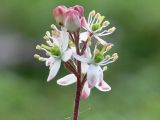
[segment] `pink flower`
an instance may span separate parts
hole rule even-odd
[[[81,22],[84,12],[84,10],[82,6],[77,5],[69,8],[68,8],[64,6],[59,6],[54,9],[53,10],[53,14],[55,18],[55,19],[59,24],[60,25],[65,26],[63,27],[67,28],[68,31],[72,32],[77,31],[80,27],[81,29]]]
[[[72,32],[77,31],[80,27],[81,29],[81,20],[79,14],[79,12],[71,8],[65,13],[64,18],[64,26],[68,31]]]
[[[67,9],[65,6],[58,6],[54,9],[53,10],[53,15],[57,23],[59,23],[59,25],[63,25],[64,15],[66,13]]]

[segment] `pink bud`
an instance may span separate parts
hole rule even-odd
[[[82,17],[84,14],[84,8],[82,6],[78,5],[77,5],[72,8],[77,11],[78,11],[80,17]]]
[[[65,12],[64,19],[64,26],[68,31],[73,32],[77,31],[81,26],[81,20],[79,14],[79,12],[71,8],[70,7],[66,13]]]
[[[58,23],[61,25],[63,25],[64,15],[66,13],[67,9],[65,6],[58,6],[54,9],[53,10],[53,14],[56,21]]]

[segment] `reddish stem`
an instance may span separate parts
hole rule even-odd
[[[74,115],[73,120],[78,120],[79,107],[80,101],[81,87],[81,86],[78,82],[79,81],[81,80],[78,80],[79,79],[77,76],[77,83],[76,93],[75,102],[74,111]]]
[[[74,113],[73,120],[78,120],[79,108],[80,101],[81,89],[81,62],[77,60],[77,80],[76,95],[75,100]],[[75,39],[74,42],[75,40],[76,51],[79,56],[80,54],[79,39],[79,35],[78,31],[76,35],[76,33],[73,34]]]

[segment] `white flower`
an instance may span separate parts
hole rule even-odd
[[[35,48],[42,50],[43,50],[47,53],[46,54],[50,56],[49,58],[43,58],[43,61],[46,61],[46,65],[47,67],[48,65],[50,70],[49,75],[47,79],[48,82],[52,80],[57,74],[60,68],[61,64],[62,61],[66,62],[67,61],[72,57],[73,49],[68,49],[69,38],[69,34],[65,28],[61,28],[63,29],[60,31],[57,29],[55,27],[53,32],[52,30],[52,36],[47,30],[46,35],[44,38],[48,41],[46,41],[48,45],[47,47],[47,45],[43,45],[43,43],[40,47],[39,45]],[[41,58],[42,60],[42,57]]]
[[[82,62],[82,64],[84,64],[88,66],[86,67],[82,67],[82,71],[86,71],[87,77],[87,79],[82,90],[81,98],[86,99],[90,94],[92,88],[95,87],[101,91],[106,92],[106,91],[110,91],[111,89],[111,88],[103,79],[103,71],[107,69],[105,68],[102,70],[101,66],[104,66],[115,61],[117,59],[117,55],[116,53],[111,56],[113,57],[107,57],[99,61],[98,61],[100,59],[96,58],[99,57],[97,53],[96,54],[97,45],[96,45],[93,53],[93,57],[90,52],[90,48],[88,46],[87,48],[85,53],[86,53],[85,55],[81,56],[75,54],[74,56],[75,58],[76,59]],[[103,53],[104,54],[106,51],[103,52]],[[106,50],[108,50],[107,47]],[[108,47],[110,47],[109,45]],[[95,60],[97,59],[98,59],[98,60]],[[83,70],[84,69],[86,70]]]
[[[105,45],[107,42],[100,37],[105,36],[111,34],[115,31],[115,29],[117,28],[113,27],[107,30],[103,30],[103,28],[107,27],[110,23],[108,21],[104,21],[103,23],[103,21],[105,17],[100,15],[101,14],[94,12],[96,11],[91,11],[88,18],[88,21],[85,21],[87,20],[83,17],[82,21],[82,25],[85,30],[87,30],[87,32],[84,32],[80,34],[80,40],[86,41],[89,36],[93,36],[95,38],[103,45]]]
[[[91,64],[88,69],[87,72],[87,80],[84,85],[83,90],[82,88],[81,98],[84,99],[88,98],[90,94],[92,88],[95,87],[99,90],[103,92],[106,92],[111,90],[111,88],[103,79],[103,71],[99,65],[97,65]]]

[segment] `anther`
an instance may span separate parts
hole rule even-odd
[[[104,21],[102,25],[103,27],[107,27],[110,23],[109,21]]]
[[[113,27],[109,29],[108,30],[108,31],[110,34],[114,32],[116,29],[117,28]]]
[[[48,31],[47,30],[46,34],[49,38],[50,35],[50,32]]]
[[[34,58],[39,59],[40,57],[37,53],[36,55],[35,53]]]
[[[37,50],[41,50],[41,46],[39,45],[37,45],[36,48]]]
[[[113,57],[113,61],[117,60],[118,59],[118,55],[119,54],[115,53],[111,56]]]
[[[89,14],[90,16],[94,16],[96,12],[94,11],[96,10],[92,10]]]

